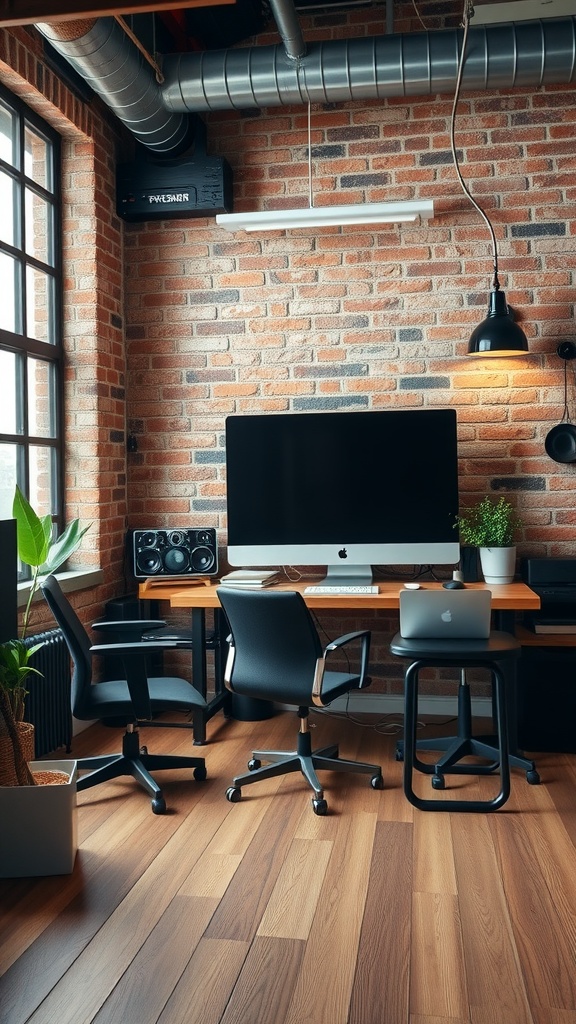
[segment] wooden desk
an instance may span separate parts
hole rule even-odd
[[[213,609],[217,641],[224,642],[224,620],[217,594],[218,582],[199,582],[184,584],[178,581],[145,580],[139,587],[139,599],[169,601],[171,608],[190,609],[192,614],[192,667],[194,684],[206,699],[207,693],[206,637],[205,612]],[[396,610],[399,606],[399,594],[404,585],[401,581],[378,581],[379,594],[355,595],[303,595],[307,605],[312,609],[355,611],[366,609]],[[467,589],[491,590],[493,607],[498,628],[513,632],[515,612],[540,609],[540,598],[526,584],[520,582],[491,587],[483,583],[466,584]],[[217,711],[228,707],[229,695],[224,687],[221,661],[215,669],[215,696],[208,704],[205,721],[209,720]],[[267,589],[303,591],[312,581],[308,580],[297,583],[286,582]],[[423,582],[420,589],[439,590],[443,586],[437,582]],[[195,744],[203,744],[206,738],[204,729],[202,734],[194,737]]]

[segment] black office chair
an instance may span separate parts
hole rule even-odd
[[[203,780],[207,777],[204,758],[184,756],[149,754],[146,747],[140,747],[138,720],[150,720],[153,715],[168,711],[182,711],[200,715],[205,705],[204,699],[186,680],[175,677],[147,677],[146,662],[152,646],[150,642],[111,643],[92,646],[88,635],[76,613],[65,597],[56,578],[50,575],[41,583],[41,589],[67,644],[73,663],[72,686],[72,713],[79,720],[121,721],[126,726],[121,753],[78,759],[78,769],[91,771],[78,779],[77,790],[81,791],[118,777],[130,775],[152,796],[152,809],[157,815],[165,812],[166,804],[160,787],[150,773],[154,770],[182,768],[192,769],[195,780]],[[92,655],[121,658],[124,672],[124,678],[97,683],[92,680]],[[126,627],[126,623],[118,622],[101,625]],[[142,628],[152,627],[152,623],[142,622]],[[158,650],[173,645],[161,643]]]
[[[337,744],[313,752],[308,724],[309,708],[323,707],[351,689],[359,689],[369,684],[367,675],[370,635],[369,630],[349,633],[333,641],[323,650],[314,622],[301,595],[291,591],[251,591],[220,587],[217,592],[231,629],[225,675],[226,686],[235,694],[296,706],[300,724],[296,750],[291,752],[270,750],[254,751],[248,764],[249,772],[235,777],[226,794],[231,803],[241,800],[241,786],[300,770],[314,791],[312,806],[316,814],[323,815],[327,813],[327,803],[316,773],[316,769],[370,774],[373,789],[383,789],[382,771],[379,766],[339,758]],[[339,650],[354,640],[360,644],[358,671],[354,672],[326,671],[325,660],[330,653]]]

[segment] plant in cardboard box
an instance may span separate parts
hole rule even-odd
[[[53,529],[51,515],[39,518],[17,486],[13,503],[13,515],[17,525],[17,550],[20,561],[33,569],[29,595],[23,617],[20,637],[0,644],[0,785],[29,786],[37,783],[28,765],[33,755],[33,731],[23,723],[26,692],[25,682],[30,673],[40,674],[29,662],[41,644],[29,646],[25,644],[33,599],[38,589],[41,576],[54,572],[76,551],[84,534],[89,527],[80,530],[79,520],[73,520],[57,540],[52,538]]]

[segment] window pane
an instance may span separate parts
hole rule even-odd
[[[40,517],[53,512],[55,505],[54,476],[52,466],[52,449],[38,446],[30,446],[29,452],[30,492],[29,502]]]
[[[27,254],[33,256],[40,261],[53,266],[52,241],[53,234],[52,217],[52,206],[30,189],[26,188],[25,193],[25,247]]]
[[[0,239],[11,245],[19,245],[20,240],[17,236],[19,233],[16,228],[17,221],[18,199],[18,189],[17,184],[11,176],[5,173],[0,171]]]
[[[0,350],[0,380],[2,384],[2,399],[0,403],[0,433],[7,434],[17,434],[16,405],[16,354],[5,350]]]
[[[17,315],[16,294],[17,296],[18,266],[15,260],[6,254],[0,253],[0,328],[15,333],[21,333],[20,317]]]
[[[54,343],[53,290],[53,281],[47,274],[28,266],[26,271],[27,289],[27,317],[26,332],[28,336],[44,342]]]
[[[26,175],[37,183],[47,189],[51,189],[49,155],[47,143],[27,124],[24,131],[25,136],[24,170]]]
[[[12,510],[13,500],[17,478],[17,446],[8,444],[0,444],[0,519],[7,519],[12,518]]]
[[[14,138],[15,134],[14,127],[14,118],[12,112],[0,102],[0,158],[12,165],[16,164],[15,153]]]
[[[42,437],[55,437],[55,365],[44,360],[28,357],[28,432],[31,436]]]

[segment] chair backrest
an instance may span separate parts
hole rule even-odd
[[[312,704],[312,689],[317,659],[322,656],[323,649],[311,615],[301,595],[292,591],[254,591],[219,587],[217,593],[230,627],[235,650],[234,662],[230,684],[233,691],[248,696],[304,706]]]
[[[92,682],[92,661],[90,651],[91,641],[81,621],[63,593],[55,576],[49,576],[39,584],[45,599],[50,608],[55,619],[62,632],[73,662],[72,685],[72,711],[75,718],[88,719],[95,717],[89,710],[90,700],[90,690]]]

